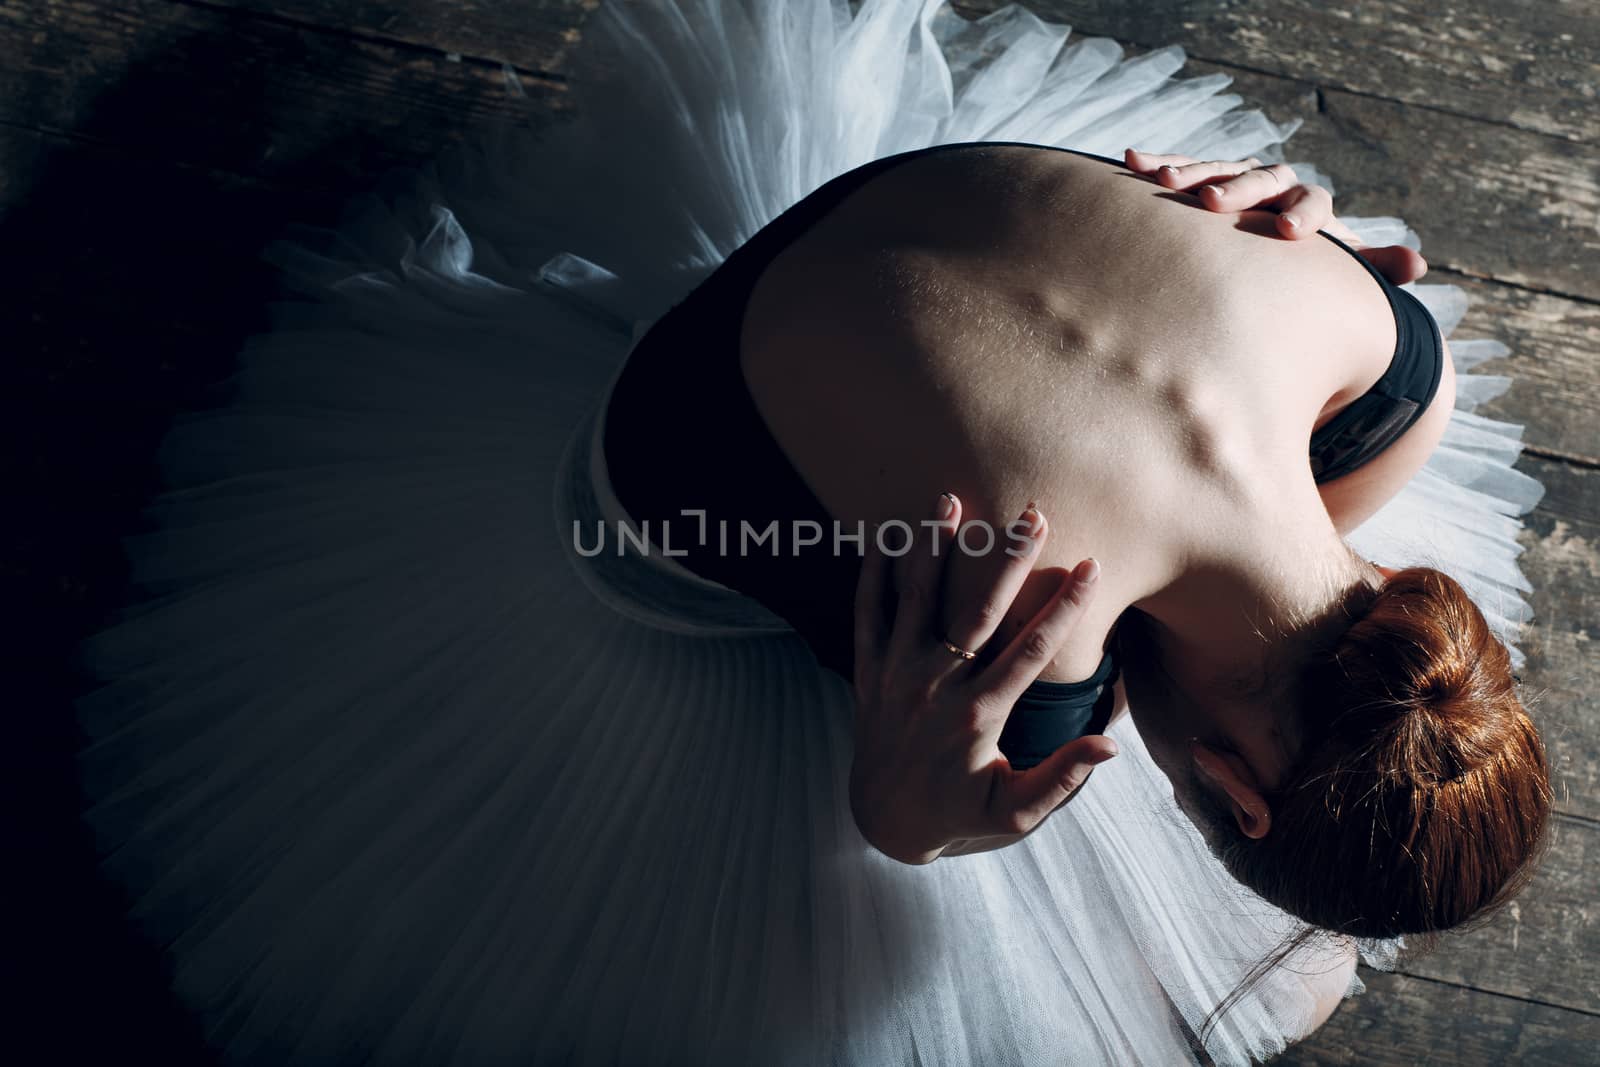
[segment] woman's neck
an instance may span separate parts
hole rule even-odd
[[[1361,562],[1345,545],[1323,513],[1298,522],[1281,515],[1259,515],[1243,526],[1254,534],[1233,540],[1187,566],[1175,581],[1137,606],[1155,622],[1154,630],[1167,671],[1189,690],[1221,693],[1248,688],[1264,681],[1268,671],[1312,640],[1348,624],[1341,611],[1354,585],[1378,581],[1375,570]]]
[[[1256,515],[1240,526],[1238,538],[1203,564],[1190,564],[1163,591],[1137,604],[1143,616],[1127,633],[1124,654],[1134,720],[1156,760],[1176,782],[1192,778],[1187,738],[1242,757],[1263,787],[1276,788],[1300,743],[1300,721],[1293,701],[1285,697],[1316,646],[1334,641],[1351,624],[1345,613],[1357,585],[1375,583],[1379,576],[1346,548],[1323,513],[1318,523],[1280,521],[1293,516]]]

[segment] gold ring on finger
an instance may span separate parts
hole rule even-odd
[[[959,657],[965,660],[970,660],[975,659],[978,654],[977,652],[965,649],[958,646],[947,639],[942,642],[947,650]]]

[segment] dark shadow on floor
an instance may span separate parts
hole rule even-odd
[[[239,120],[241,138],[272,126],[275,69],[241,60],[230,41],[192,34],[127,64],[127,75],[96,101],[88,120],[66,137],[0,127],[0,160],[7,161],[0,199],[0,260],[6,297],[0,318],[5,353],[0,380],[7,473],[3,593],[10,623],[4,644],[8,810],[15,815],[5,843],[12,903],[5,954],[23,994],[3,1040],[30,1054],[10,1062],[116,1063],[130,1058],[167,1065],[211,1062],[204,1036],[171,995],[159,946],[146,944],[124,920],[129,902],[96,875],[91,843],[79,824],[73,756],[79,742],[70,702],[85,683],[69,669],[73,644],[127,597],[119,537],[135,529],[141,505],[157,488],[152,456],[174,412],[207,404],[207,385],[229,374],[243,339],[263,327],[273,276],[258,252],[288,222],[332,222],[340,190],[326,191],[324,155],[351,158],[349,131],[296,130],[296,158],[274,157],[274,173],[319,176],[321,192],[304,193],[170,162],[193,132],[219,126],[219,107]],[[185,94],[174,70],[196,88]]]

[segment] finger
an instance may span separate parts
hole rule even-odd
[[[915,536],[909,550],[901,559],[895,615],[885,659],[890,664],[907,664],[925,655],[935,640],[936,608],[941,585],[943,566],[948,555],[950,533],[960,521],[961,504],[953,494],[945,493],[935,504],[934,514],[927,521],[919,520],[914,529]]]
[[[982,649],[1002,623],[1038,559],[1039,551],[1048,533],[1046,520],[1035,504],[1031,501],[1019,517],[1006,528],[1007,545],[1004,551],[987,553],[982,562],[987,572],[980,587],[985,591],[981,600],[977,605],[945,607],[946,638],[960,647],[975,651]]]
[[[1155,175],[1161,183],[1176,190],[1191,191],[1210,182],[1221,182],[1249,173],[1252,169],[1261,167],[1261,161],[1252,157],[1241,161],[1227,161],[1221,160],[1195,161],[1179,164],[1164,164],[1156,169]]]
[[[1196,162],[1192,157],[1175,154],[1161,154],[1142,151],[1130,147],[1125,149],[1125,161],[1131,169],[1141,172],[1153,171],[1163,166],[1181,166]]]
[[[1334,217],[1322,227],[1325,232],[1357,250],[1367,247],[1366,243],[1338,217]]]
[[[1084,615],[1099,575],[1099,564],[1091,558],[1080,563],[1028,624],[972,682],[975,695],[981,694],[987,706],[1006,710],[986,725],[997,732],[1009,711],[1026,688],[1059,653]]]
[[[868,536],[864,551],[855,597],[854,677],[857,694],[868,692],[868,674],[875,672],[882,661],[888,634],[886,611],[888,596],[888,566],[886,557],[877,546],[875,537]]]
[[[1239,211],[1250,207],[1273,206],[1286,194],[1300,184],[1293,170],[1286,164],[1276,164],[1269,166],[1255,166],[1223,181],[1200,186],[1196,193],[1211,210],[1228,211]]]
[[[1118,755],[1119,749],[1112,739],[1103,735],[1089,735],[1069,742],[1058,749],[1045,761],[1023,773],[1001,771],[1001,784],[992,792],[988,814],[992,833],[1024,834],[1033,830],[1080,789],[1088,780],[1094,768]]]
[[[1358,253],[1365,258],[1393,284],[1403,284],[1417,280],[1426,274],[1428,267],[1424,258],[1416,251],[1401,245],[1390,245],[1378,247],[1357,249]]]
[[[1333,196],[1322,186],[1302,184],[1296,186],[1278,200],[1277,207],[1280,213],[1277,222],[1279,232],[1289,238],[1308,237],[1334,220]]]

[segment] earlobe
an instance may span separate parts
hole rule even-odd
[[[1270,810],[1264,802],[1246,807],[1236,801],[1232,804],[1235,820],[1241,831],[1246,837],[1256,840],[1264,838],[1270,829]]]
[[[1201,778],[1226,795],[1230,808],[1241,833],[1248,838],[1259,840],[1267,835],[1271,823],[1271,811],[1249,767],[1242,759],[1216,750],[1195,740],[1190,740],[1191,757]]]

